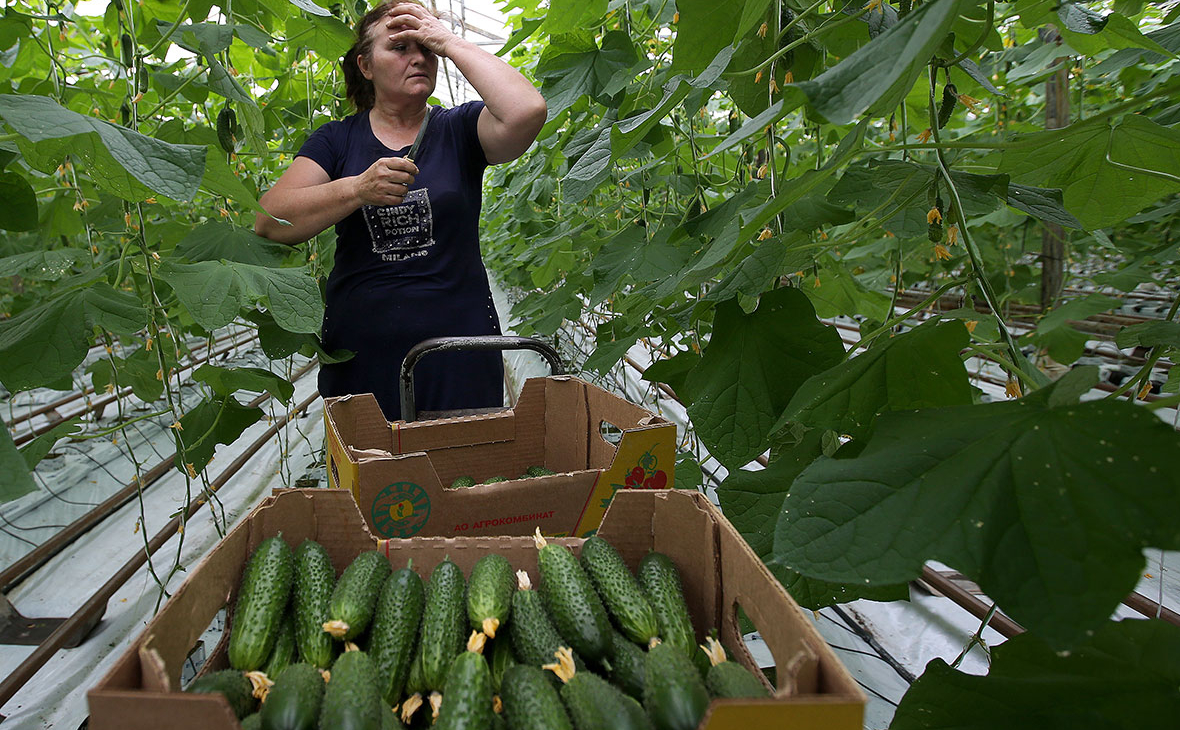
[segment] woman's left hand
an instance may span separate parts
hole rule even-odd
[[[421,46],[439,56],[446,57],[449,46],[456,38],[447,25],[424,7],[415,3],[400,3],[389,10],[387,26],[391,33],[390,40],[413,40]]]

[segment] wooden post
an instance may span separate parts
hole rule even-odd
[[[1059,225],[1045,222],[1042,236],[1041,275],[1041,308],[1046,310],[1053,305],[1062,292],[1064,282],[1065,230]],[[1068,57],[1062,57],[1055,60],[1057,70],[1045,82],[1046,111],[1045,129],[1057,129],[1068,126],[1070,114]],[[1052,25],[1044,27],[1040,34],[1043,42],[1061,44],[1061,36]]]

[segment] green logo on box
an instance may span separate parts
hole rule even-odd
[[[387,538],[408,538],[419,532],[429,519],[430,511],[430,500],[423,488],[412,482],[397,482],[387,486],[378,493],[372,504],[371,521],[380,536]]]

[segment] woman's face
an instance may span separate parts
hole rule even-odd
[[[373,83],[376,99],[421,98],[424,102],[435,89],[438,63],[437,55],[413,41],[400,40],[392,43],[388,37],[396,30],[387,27],[383,19],[367,29],[373,44],[367,54],[358,57],[358,65],[363,75]]]

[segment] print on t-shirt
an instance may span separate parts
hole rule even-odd
[[[431,208],[427,189],[417,189],[408,192],[401,204],[394,206],[363,205],[362,209],[372,240],[373,252],[381,256],[383,261],[394,262],[427,256],[434,245]]]

